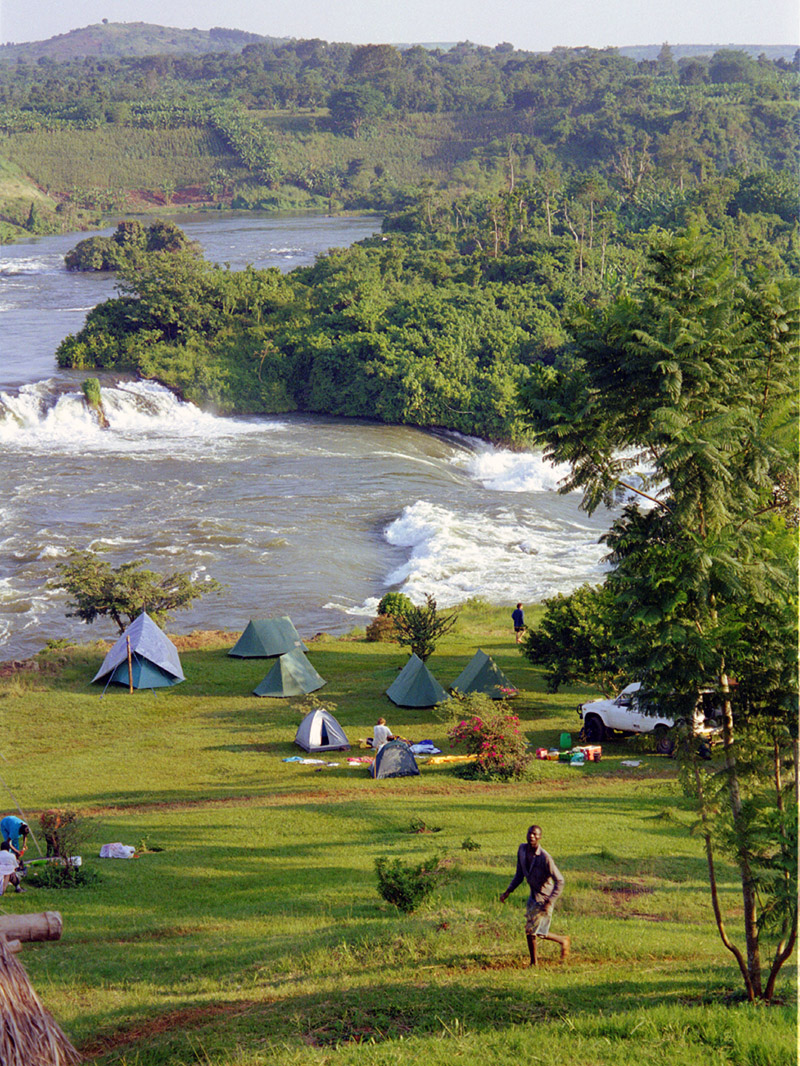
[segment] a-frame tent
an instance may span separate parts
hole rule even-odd
[[[433,706],[450,698],[438,681],[434,678],[424,663],[416,654],[412,653],[411,657],[385,694],[397,705],[403,707],[426,707]]]
[[[482,693],[493,699],[502,699],[516,694],[517,689],[507,678],[489,655],[479,649],[453,684],[450,690],[456,690],[463,695],[474,693]]]
[[[271,669],[259,685],[253,691],[254,695],[264,697],[285,698],[308,694],[322,687],[326,682],[317,672],[301,650],[293,650],[279,656]]]
[[[380,748],[370,769],[371,776],[375,778],[386,778],[419,775],[419,769],[415,758],[408,745],[404,741],[396,740],[387,742]]]
[[[105,681],[106,685],[113,683],[128,686],[130,682],[128,662],[128,642],[130,643],[132,684],[134,688],[153,688],[171,686],[179,683],[185,679],[176,647],[146,613],[142,612],[128,627],[108,652],[92,682]]]
[[[234,646],[229,652],[229,656],[244,658],[272,658],[293,650],[308,651],[289,616],[280,616],[266,619],[251,619]]]
[[[295,738],[295,744],[310,753],[349,749],[350,745],[343,729],[331,712],[324,708],[318,707],[307,714],[299,725]]]

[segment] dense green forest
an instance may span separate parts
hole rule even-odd
[[[299,208],[373,210],[383,215],[383,234],[284,277],[276,271],[229,271],[203,261],[192,249],[147,247],[147,240],[125,229],[101,246],[96,238],[76,252],[70,266],[118,270],[121,295],[92,311],[83,330],[59,349],[61,365],[125,369],[160,378],[193,399],[225,411],[312,411],[458,429],[496,440],[518,441],[526,433],[517,396],[538,366],[570,366],[575,311],[604,306],[640,281],[650,252],[670,232],[691,230],[710,242],[751,285],[798,271],[798,240],[794,129],[798,64],[730,50],[676,60],[666,44],[655,59],[635,60],[612,49],[556,49],[544,55],[463,43],[447,51],[311,41],[246,43],[239,52],[83,59],[64,62],[0,64],[0,155],[58,206],[23,202],[18,220],[31,231],[74,222],[79,211],[105,215],[149,202],[249,209]]]
[[[794,174],[797,63],[729,50],[676,60],[666,45],[656,58],[637,61],[614,50],[556,49],[546,54],[523,53],[504,43],[491,49],[464,42],[447,51],[310,41],[246,43],[240,52],[90,58],[0,64],[0,158],[28,178],[30,193],[0,178],[0,218],[35,232],[66,228],[144,207],[199,204],[240,208],[391,209],[411,191],[430,187],[451,201],[471,191],[491,194],[543,176],[564,186],[591,170],[636,203],[674,197],[721,176],[744,177],[763,170]]]

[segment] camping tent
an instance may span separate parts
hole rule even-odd
[[[409,747],[404,741],[394,740],[386,743],[380,748],[370,769],[373,778],[383,778],[419,775],[419,770],[415,758]]]
[[[301,650],[293,650],[279,656],[270,671],[253,692],[257,696],[282,698],[307,694],[321,688],[326,682],[317,672]]]
[[[479,649],[451,687],[463,695],[467,695],[471,693],[483,693],[493,699],[500,699],[516,694],[516,688],[507,678],[497,666],[491,657]]]
[[[319,752],[349,749],[350,745],[342,728],[334,716],[327,709],[320,707],[309,712],[300,723],[295,738],[295,744],[308,752]]]
[[[412,653],[411,657],[387,691],[386,693],[395,704],[402,707],[428,707],[449,699],[449,696],[428,670],[425,664],[417,655]]]
[[[146,613],[142,612],[127,628],[107,654],[93,682],[101,681],[129,685],[128,656],[128,639],[130,642],[133,688],[153,688],[175,685],[185,679],[176,647]]]
[[[308,650],[302,642],[294,625],[288,616],[284,616],[250,621],[234,646],[229,652],[230,656],[244,658],[272,658],[296,649],[304,652]]]

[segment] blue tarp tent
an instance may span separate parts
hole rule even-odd
[[[93,682],[102,682],[129,686],[128,651],[128,639],[130,642],[133,688],[151,688],[171,686],[185,680],[176,647],[146,613],[142,612],[128,627],[108,652]]]

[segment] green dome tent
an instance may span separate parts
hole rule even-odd
[[[304,652],[308,650],[302,642],[294,625],[288,615],[266,619],[251,620],[234,646],[229,652],[229,656],[244,658],[272,658],[296,649]]]
[[[143,611],[127,628],[108,652],[99,670],[93,679],[93,683],[103,681],[128,686],[130,682],[128,662],[128,643],[130,644],[132,684],[134,688],[152,688],[172,686],[185,680],[176,647],[150,617]]]
[[[322,687],[326,682],[317,672],[301,650],[293,650],[279,656],[272,668],[253,692],[255,696],[265,697],[284,698],[308,694]]]
[[[479,649],[451,687],[451,690],[456,690],[463,695],[474,693],[483,693],[493,699],[502,699],[516,694],[517,690],[497,666],[491,657]]]
[[[397,705],[403,707],[428,707],[433,706],[450,698],[439,683],[431,674],[424,663],[416,654],[412,653],[411,657],[385,694]]]

